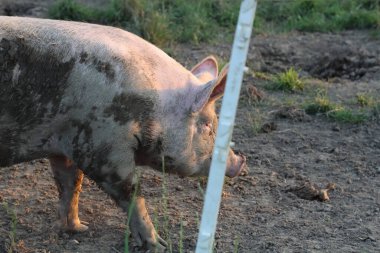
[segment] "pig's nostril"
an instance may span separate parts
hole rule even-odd
[[[246,162],[246,158],[243,154],[239,153],[238,154],[238,155],[241,159],[241,164],[247,163]]]

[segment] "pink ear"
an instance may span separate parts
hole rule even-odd
[[[227,79],[227,75],[229,67],[229,66],[227,63],[223,68],[220,74],[212,92],[210,96],[209,101],[214,101],[218,99],[223,96]]]
[[[211,81],[206,84],[198,90],[196,96],[195,95],[195,100],[192,106],[192,112],[197,112],[201,110],[207,103],[213,102],[220,98],[224,93],[227,78],[228,66],[229,65],[226,65],[221,72],[221,73],[216,81]]]
[[[192,68],[191,72],[200,80],[204,83],[206,83],[217,78],[218,74],[218,65],[216,59],[212,56],[208,56],[199,63]]]

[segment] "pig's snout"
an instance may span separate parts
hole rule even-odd
[[[236,155],[231,151],[230,150],[229,160],[227,164],[226,175],[226,176],[230,177],[230,178],[238,176],[246,165],[246,157],[240,154]]]

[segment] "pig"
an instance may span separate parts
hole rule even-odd
[[[167,244],[156,232],[146,209],[145,199],[141,195],[134,172],[137,166],[147,166],[162,171],[163,162],[166,171],[183,176],[208,176],[218,119],[215,110],[215,103],[223,94],[226,81],[227,67],[218,73],[217,61],[211,56],[204,59],[189,71],[155,46],[129,32],[116,28],[86,23],[17,17],[0,17],[0,167],[41,158],[49,158],[59,195],[58,220],[59,227],[65,231],[82,232],[89,228],[78,218],[78,204],[82,180],[84,175],[95,181],[128,215],[131,234],[137,244],[147,249],[164,249]],[[227,163],[226,176],[233,177],[238,175],[247,162],[244,156],[229,150]]]

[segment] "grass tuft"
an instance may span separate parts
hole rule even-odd
[[[361,106],[364,107],[371,107],[375,105],[374,99],[370,95],[363,93],[358,93],[356,96],[357,103]]]
[[[314,99],[311,103],[306,104],[305,108],[304,108],[306,113],[309,114],[314,115],[320,113],[327,113],[333,111],[337,111],[342,109],[339,105],[335,104],[329,100],[327,96],[325,94],[321,93],[319,93]]]
[[[274,80],[269,84],[267,88],[274,90],[279,90],[291,92],[297,91],[301,91],[305,88],[305,84],[303,80],[300,78],[298,73],[294,68],[290,68],[290,69],[286,71],[275,76]]]
[[[306,104],[304,108],[306,113],[313,115],[318,113],[326,115],[329,118],[335,121],[345,123],[351,123],[356,124],[365,122],[369,118],[367,114],[363,112],[354,111],[350,109],[345,108],[341,105],[334,103],[330,101],[325,93],[319,92],[312,102]]]
[[[365,114],[360,112],[352,112],[354,111],[348,109],[342,108],[342,109],[334,111],[328,112],[326,116],[336,121],[344,123],[348,123],[357,124],[365,122],[368,118],[369,117]]]

